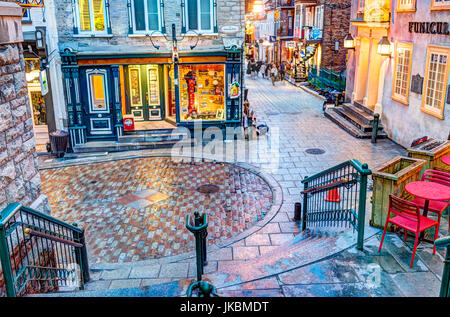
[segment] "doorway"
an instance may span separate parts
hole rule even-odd
[[[165,118],[165,109],[164,105],[165,96],[164,92],[163,67],[155,64],[149,64],[147,65],[130,65],[124,68],[124,72],[126,92],[126,111],[125,116],[134,118],[134,122],[160,121]]]

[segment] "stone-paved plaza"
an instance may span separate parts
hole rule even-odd
[[[185,228],[185,217],[197,211],[208,214],[209,243],[213,244],[238,234],[263,218],[271,206],[273,193],[263,179],[248,171],[232,165],[207,162],[191,163],[175,162],[169,158],[144,158],[46,170],[42,171],[43,191],[48,197],[54,216],[69,223],[76,222],[86,230],[90,260],[94,263],[109,263],[138,261],[185,253],[193,250],[194,238]],[[219,192],[207,194],[202,193],[197,189],[206,184],[216,185]]]
[[[276,83],[275,89],[268,80],[248,80],[249,100],[259,122],[270,126],[270,133],[279,135],[279,163],[276,167],[266,163],[238,161],[233,164],[201,163],[194,168],[192,177],[185,175],[183,185],[192,194],[200,184],[217,182],[226,191],[222,169],[235,176],[243,169],[251,177],[250,186],[240,182],[256,197],[238,200],[237,204],[248,204],[256,209],[243,210],[231,235],[224,241],[214,241],[229,231],[221,226],[227,221],[211,225],[219,231],[218,237],[214,235],[215,229],[209,232],[214,244],[208,248],[208,264],[205,268],[205,278],[213,282],[221,296],[437,296],[442,273],[444,250],[440,250],[433,256],[431,244],[420,243],[413,268],[409,268],[412,251],[412,237],[405,244],[397,233],[388,233],[382,252],[378,253],[381,231],[366,224],[366,238],[364,252],[355,248],[356,234],[351,230],[334,230],[322,229],[301,233],[300,224],[292,220],[295,202],[301,201],[302,178],[351,159],[356,159],[373,169],[397,155],[406,155],[406,150],[388,140],[380,140],[376,143],[353,138],[323,116],[322,101],[299,88],[286,83]],[[125,218],[131,221],[129,228],[142,226],[140,204],[149,205],[143,208],[166,208],[171,195],[179,194],[180,179],[173,169],[168,168],[167,184],[159,184],[163,177],[146,180],[142,178],[155,160],[167,163],[161,156],[170,155],[170,150],[161,149],[102,154],[62,160],[41,160],[44,193],[55,187],[59,193],[49,197],[54,206],[52,213],[84,223],[92,228],[111,217],[105,215],[105,205],[114,206],[121,216],[107,210],[112,217],[122,217],[117,222],[103,227],[123,229],[128,225],[120,224]],[[136,253],[136,243],[150,247],[156,237],[146,238],[152,231],[128,235],[122,231],[115,236],[125,235],[128,240],[140,236],[127,247],[119,241],[109,251],[119,247],[126,255],[120,260],[120,253],[110,255],[113,262],[93,264],[92,281],[86,287],[87,292],[65,296],[185,296],[187,288],[192,282],[196,271],[194,252],[182,254],[185,249],[176,252],[166,240],[157,242],[165,247],[163,254],[152,253],[153,260],[133,261],[135,256],[144,258],[149,255]],[[87,206],[74,217],[67,216],[75,210],[72,205],[78,196],[92,207],[97,203],[96,212],[83,219]],[[196,199],[184,198],[192,208],[186,207],[177,214],[178,219],[184,219],[187,212],[193,212],[203,196]],[[105,235],[97,229],[91,241],[105,241]],[[102,191],[99,186],[109,177],[116,179]],[[324,154],[315,155],[305,152],[311,148],[323,149]],[[448,223],[446,219],[441,223],[441,234],[448,234]],[[200,182],[195,170],[207,165]],[[221,220],[224,206],[215,202]],[[179,223],[181,237],[189,232]],[[88,224],[89,218],[99,217],[98,223]],[[248,221],[246,227],[237,225],[247,217]],[[93,254],[100,254],[101,242],[95,242],[99,247]],[[211,177],[212,166],[216,166],[216,175]],[[148,215],[148,226],[155,220]],[[371,215],[369,202],[366,220]],[[249,214],[257,215],[254,223]],[[176,225],[172,221],[167,230]],[[153,198],[163,199],[154,203]],[[160,211],[159,216],[169,213]]]

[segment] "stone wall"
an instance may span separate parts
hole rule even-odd
[[[339,72],[346,70],[346,61],[347,49],[344,49],[343,44],[343,40],[349,31],[351,10],[351,0],[321,0],[321,3],[324,4],[324,24],[322,46],[322,67],[323,67]],[[335,52],[335,42],[339,40],[339,49]]]
[[[41,183],[36,158],[32,116],[29,104],[22,45],[21,47],[22,35],[20,23],[22,9],[0,2],[0,32],[2,36],[0,40],[0,160],[0,210],[4,209],[9,203],[18,202],[37,208],[45,212],[49,212],[48,205],[45,197],[41,196]],[[20,16],[16,18],[13,12],[18,12]]]

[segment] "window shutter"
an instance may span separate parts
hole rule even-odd
[[[161,31],[164,35],[166,32],[165,20],[164,5],[164,1],[162,0],[160,0],[160,8],[161,16],[160,14],[161,27]]]
[[[185,0],[181,0],[181,15],[182,29],[182,33],[186,33],[186,5]]]
[[[77,8],[77,0],[72,0],[72,5],[73,23],[73,33],[75,34],[79,34],[78,25],[78,20],[77,15],[78,17]]]
[[[131,0],[127,0],[128,19],[129,24],[128,25],[128,34],[133,34],[133,20],[132,7]]]
[[[218,29],[217,16],[217,0],[213,0],[213,31],[214,33],[218,33]]]
[[[110,17],[110,0],[105,0],[105,13],[106,29],[108,34],[112,34],[111,22]]]

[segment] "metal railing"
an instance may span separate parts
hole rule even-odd
[[[33,293],[54,292],[65,286],[83,289],[85,283],[89,281],[89,268],[84,234],[84,230],[66,223],[47,215],[17,203],[9,204],[0,214],[0,257],[5,291],[7,297],[15,297]]]
[[[342,73],[338,73],[325,68],[320,68],[319,73],[316,66],[311,66],[311,67],[308,73],[308,79],[312,85],[321,88],[332,88],[340,92],[345,91],[346,87],[346,76]]]
[[[306,177],[302,182],[304,186],[303,194],[302,231],[309,227],[352,227],[358,232],[357,245],[358,249],[363,250],[367,187],[368,176],[371,172],[366,163],[362,164],[356,160],[350,160],[310,177]]]
[[[444,266],[441,284],[440,295],[440,297],[450,297],[450,236],[447,236],[436,240],[434,244],[438,247],[445,247],[447,248],[444,262]]]

